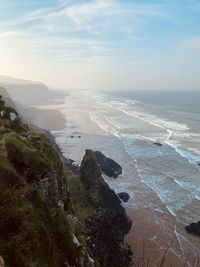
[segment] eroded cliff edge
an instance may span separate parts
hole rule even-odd
[[[54,146],[43,133],[31,131],[29,127],[23,123],[15,109],[7,107],[0,97],[0,217],[0,254],[3,258],[6,266],[50,266],[79,266],[83,267],[108,266],[114,267],[130,265],[130,249],[123,242],[124,235],[130,230],[131,223],[114,191],[110,189],[103,179],[93,151],[87,150],[81,165],[80,173],[75,173],[65,166],[64,161]]]

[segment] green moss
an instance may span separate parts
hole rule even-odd
[[[4,259],[7,267],[11,266],[20,267],[61,267],[67,261],[70,266],[81,266],[82,249],[84,248],[88,251],[87,244],[83,236],[79,237],[81,245],[77,247],[73,239],[73,233],[77,236],[81,233],[79,226],[69,219],[67,215],[74,212],[83,219],[93,212],[93,208],[87,199],[86,193],[78,176],[70,176],[68,171],[64,170],[62,161],[52,145],[44,134],[29,132],[27,126],[22,124],[19,119],[13,122],[9,121],[9,112],[15,111],[5,107],[3,102],[0,97],[0,110],[4,109],[8,113],[5,117],[0,119],[0,254]],[[58,185],[58,191],[59,199],[63,200],[68,195],[66,183],[68,183],[68,187],[72,194],[68,201],[64,211],[55,205],[51,205],[48,201],[44,201],[40,193],[37,182],[43,178],[50,172],[56,173],[53,177]],[[22,135],[25,131],[26,135]]]
[[[23,179],[8,165],[7,167],[6,164],[2,164],[4,165],[0,165],[0,178],[1,176],[0,182],[0,186],[5,187],[3,186],[10,187],[15,187],[19,186],[23,183]]]
[[[24,176],[26,177],[28,181],[32,181],[38,177],[42,177],[47,173],[52,170],[52,168],[50,160],[39,150],[35,148],[26,141],[23,140],[19,138],[19,136],[14,133],[8,133],[4,139],[4,143],[7,150],[9,160],[19,174]]]
[[[93,214],[95,210],[93,206],[88,198],[88,195],[83,184],[82,183],[79,175],[70,175],[72,176],[67,176],[67,179],[69,191],[72,199],[72,202],[73,208],[78,217],[82,219],[85,219]],[[78,195],[77,193],[78,191]]]
[[[75,246],[72,238],[73,228],[64,212],[58,209],[52,209],[45,204],[41,199],[39,193],[31,188],[24,188],[19,190],[13,189],[0,190],[0,201],[1,205],[0,212],[1,219],[0,224],[0,253],[4,258],[6,263],[11,266],[32,266],[35,260],[38,263],[34,266],[63,266],[64,262],[67,260],[71,265],[76,264],[76,259],[80,259],[81,255],[81,250]],[[30,197],[34,195],[36,197]]]

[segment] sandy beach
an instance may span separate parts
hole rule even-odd
[[[64,115],[61,110],[64,103],[63,99],[59,100],[56,100],[47,104],[40,106],[42,105],[37,105],[29,107],[26,107],[21,105],[17,106],[19,113],[23,114],[23,119],[29,124],[34,125],[42,129],[53,131],[57,131],[62,130],[65,128],[66,119]]]
[[[133,259],[135,266],[177,266],[190,266],[189,263],[193,262],[196,252],[183,246],[176,231],[185,235],[184,225],[176,220],[163,205],[162,210],[148,207],[147,203],[160,203],[156,206],[161,206],[160,199],[149,188],[142,184],[138,176],[134,161],[126,151],[122,143],[118,138],[102,130],[99,126],[92,122],[88,113],[84,107],[78,106],[68,103],[65,108],[61,105],[50,109],[47,107],[42,107],[44,117],[40,118],[41,123],[45,120],[55,137],[58,145],[66,157],[71,158],[80,164],[86,149],[100,150],[109,157],[117,161],[123,168],[123,174],[116,179],[104,177],[111,187],[117,192],[121,192],[129,190],[130,194],[130,203],[124,204],[128,215],[133,221],[131,232],[127,235],[126,240],[131,246],[133,251]],[[65,120],[61,120],[60,112],[64,114]],[[55,121],[62,124],[60,130]],[[49,117],[46,120],[45,116]]]
[[[39,126],[37,127],[43,128],[47,130],[62,130],[64,127],[65,123],[65,119],[62,113],[59,111],[52,109],[39,109],[39,108],[35,110],[33,121],[33,124]]]

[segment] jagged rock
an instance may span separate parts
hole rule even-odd
[[[85,154],[83,160],[82,159],[80,170],[81,174],[81,178],[84,185],[88,188],[97,181],[98,177],[102,176],[101,175],[100,167],[97,164],[97,160],[95,155],[93,151],[88,149]]]
[[[80,173],[81,171],[81,179],[86,189],[87,196],[91,204],[94,205],[96,212],[89,218],[86,221],[85,233],[88,237],[88,242],[92,252],[99,262],[102,267],[112,266],[113,267],[130,266],[130,256],[124,252],[123,245],[124,236],[130,231],[133,222],[128,218],[124,209],[120,204],[121,203],[115,192],[110,188],[101,175],[100,169],[95,154],[92,150],[86,150],[86,153],[81,164]],[[128,249],[130,255],[130,249],[129,250]]]
[[[122,200],[124,201],[122,202],[127,202],[128,201],[130,197],[128,193],[124,192],[119,192],[121,193],[118,193],[119,198]]]
[[[196,222],[198,223],[191,223],[191,224],[186,226],[185,228],[187,232],[187,233],[195,235],[200,236],[200,221]]]
[[[88,243],[92,252],[99,262],[102,267],[112,266],[113,267],[122,267],[120,266],[126,267],[130,266],[132,253],[130,247],[127,246],[123,241],[124,234],[120,235],[118,230],[120,227],[121,222],[120,221],[120,214],[115,214],[106,210],[100,210],[86,222],[86,234],[88,237]]]
[[[16,113],[12,112],[10,112],[10,119],[11,121],[15,121],[18,117]]]
[[[123,242],[124,236],[130,229],[131,223],[116,194],[103,179],[94,152],[90,150],[86,151],[79,174],[75,175],[64,166],[64,160],[57,151],[56,147],[49,142],[44,134],[31,132],[29,136],[30,128],[22,123],[19,116],[15,121],[11,121],[10,116],[12,112],[16,114],[13,108],[4,107],[4,104],[0,104],[5,112],[5,118],[0,118],[0,127],[6,123],[7,130],[1,129],[1,155],[3,159],[0,163],[0,217],[4,219],[0,226],[1,249],[4,259],[0,256],[0,267],[4,267],[4,260],[8,266],[24,266],[41,265],[48,266],[52,265],[56,266],[103,267],[129,267],[130,255]],[[74,169],[74,162],[71,161],[71,165]]]
[[[40,180],[36,182],[39,190],[40,191],[44,201],[48,203],[49,205],[58,206],[64,208],[66,204],[66,200],[67,196],[65,198],[63,203],[59,197],[59,188],[58,184],[57,175],[55,171],[50,171],[52,172],[49,172]]]
[[[2,117],[3,118],[5,114],[5,112],[4,111],[0,111],[0,117]]]
[[[79,163],[77,163],[73,160],[71,159],[66,158],[62,159],[64,160],[65,167],[66,165],[68,169],[69,169],[75,173],[79,173],[80,169],[80,166],[77,164]]]
[[[116,162],[112,159],[108,158],[103,154],[99,151],[95,151],[94,153],[95,153],[97,161],[100,166],[102,171],[108,176],[110,177],[117,178],[122,172],[122,167]]]

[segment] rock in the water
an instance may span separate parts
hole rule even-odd
[[[119,192],[121,193],[118,193],[119,198],[124,202],[127,202],[128,201],[130,197],[128,193],[124,192]]]
[[[200,221],[196,222],[198,223],[191,223],[191,224],[186,226],[185,228],[187,232],[187,233],[195,235],[200,236]]]
[[[163,146],[163,144],[159,142],[155,142],[152,144],[159,146]]]
[[[97,161],[100,166],[102,171],[109,177],[117,178],[122,172],[122,167],[116,162],[112,159],[108,158],[103,154],[99,151],[95,151],[94,153],[95,153]]]

